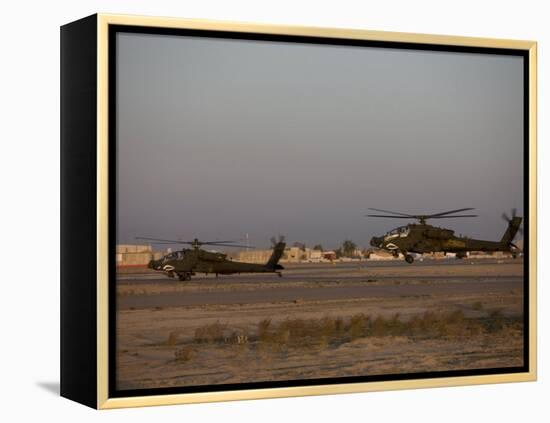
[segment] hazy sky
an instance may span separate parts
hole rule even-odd
[[[285,234],[288,240],[335,247],[348,237],[366,247],[370,238],[408,221],[364,217],[370,207],[415,213],[427,213],[474,206],[479,218],[434,220],[431,224],[442,224],[465,235],[499,240],[506,226],[500,214],[515,206],[522,216],[523,178],[523,65],[520,57],[216,39],[158,35],[119,34],[117,40],[117,126],[118,242],[134,242],[136,236],[213,240],[243,238],[248,232],[251,244],[267,247],[270,235]]]

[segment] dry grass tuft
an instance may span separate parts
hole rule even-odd
[[[258,329],[257,340],[261,346],[267,346],[275,349],[279,349],[284,347],[305,348],[324,346],[333,341],[333,338],[344,331],[344,327],[343,320],[326,316],[320,319],[305,319],[297,318],[284,320],[277,325],[272,324],[271,320],[262,320],[258,325]]]
[[[270,327],[271,323],[271,319],[262,319],[258,324],[258,338],[261,340],[265,340],[265,338],[269,336]]]
[[[217,322],[200,327],[195,330],[194,341],[197,343],[211,343],[224,342],[225,338],[224,333],[228,325],[222,324],[218,321]]]
[[[194,349],[188,346],[185,346],[185,347],[177,349],[174,353],[175,357],[176,362],[186,362],[190,360],[194,357],[195,353]]]
[[[349,337],[352,340],[358,339],[366,336],[369,329],[372,323],[370,317],[362,313],[351,316],[347,327],[344,327]]]
[[[488,317],[486,320],[485,328],[488,333],[494,333],[504,329],[505,324],[505,320],[501,309],[495,309],[490,312]]]
[[[171,332],[170,332],[167,340],[166,341],[166,345],[170,346],[174,346],[177,343],[178,339],[178,333],[179,332],[173,331]]]
[[[476,302],[472,304],[472,309],[478,311],[484,310],[483,309],[483,304],[479,301]]]
[[[500,310],[495,310],[489,313],[488,317],[467,319],[461,309],[444,313],[429,310],[405,320],[397,313],[390,317],[380,316],[373,318],[369,315],[360,313],[347,318],[328,316],[314,319],[288,318],[277,323],[267,318],[258,322],[256,333],[249,334],[245,331],[237,330],[228,331],[227,325],[216,322],[195,329],[194,343],[218,343],[235,344],[245,348],[257,348],[283,352],[293,349],[315,349],[338,346],[342,344],[369,337],[397,336],[420,340],[425,339],[451,339],[462,338],[509,329],[517,331],[523,329],[523,321],[517,318],[505,318]],[[171,332],[167,342],[168,345],[174,345],[178,342],[177,333]]]

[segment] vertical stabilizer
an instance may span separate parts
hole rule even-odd
[[[278,265],[278,263],[282,256],[284,252],[286,245],[284,242],[278,242],[275,246],[272,254],[266,265],[267,267],[272,268],[276,268]]]
[[[518,231],[522,222],[522,218],[516,216],[511,219],[510,220],[507,229],[504,234],[501,240],[501,243],[508,245],[512,242]]]

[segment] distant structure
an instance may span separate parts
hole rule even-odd
[[[379,261],[396,259],[391,253],[379,249],[355,250],[353,258],[339,257],[335,250],[318,250],[293,246],[286,248],[280,263],[324,263],[341,261],[368,260]],[[154,251],[150,245],[136,244],[118,244],[116,248],[116,268],[146,267],[151,260],[157,260],[170,250],[164,251]],[[268,261],[273,251],[272,249],[252,249],[227,253],[230,259],[241,262],[264,264]],[[498,252],[488,253],[473,251],[468,253],[467,257],[475,259],[508,257],[506,253]],[[427,259],[445,259],[454,258],[455,254],[451,253],[444,254],[440,252],[423,255]],[[523,241],[519,239],[516,243],[522,252]]]
[[[323,261],[324,257],[323,256],[323,251],[319,250],[311,250],[310,253],[309,258],[311,262],[319,262]]]
[[[333,261],[337,259],[337,255],[335,251],[331,250],[326,250],[322,252],[323,260],[328,261]]]
[[[236,259],[234,261],[253,263],[266,263],[269,259],[273,251],[271,249],[267,250],[257,250],[253,249],[251,250],[246,250],[238,252],[236,255],[232,254],[232,258]]]
[[[309,257],[312,250],[308,248],[301,248],[296,246],[292,246],[294,247],[287,248],[283,257],[281,261],[284,261],[288,263],[298,263],[303,261],[307,262]]]
[[[116,267],[136,267],[147,266],[150,260],[158,260],[162,255],[162,253],[153,251],[151,245],[143,245],[121,244],[116,246]]]
[[[320,252],[309,248],[290,247],[285,249],[283,256],[280,261],[283,263],[291,263],[308,262],[311,258],[312,253],[317,260]],[[267,250],[247,250],[239,252],[236,260],[241,262],[258,263],[264,263],[268,260],[272,253],[271,249]]]
[[[281,259],[281,263],[312,263],[329,262],[337,260],[337,255],[335,251],[331,250],[322,251],[309,248],[294,247],[286,248],[282,258]],[[270,250],[248,250],[238,252],[233,258],[237,261],[253,263],[265,263],[269,258],[273,250],[269,249]],[[361,252],[357,252],[358,258],[362,258]]]
[[[385,250],[377,250],[371,249],[365,251],[364,255],[368,260],[377,261],[389,261],[402,259],[403,256],[400,252],[398,257],[394,257],[391,253]],[[493,252],[469,251],[464,258],[477,259],[492,259],[506,258],[510,256],[510,254],[505,252]],[[456,253],[451,253],[435,252],[433,253],[427,253],[422,256],[422,259],[437,260],[453,259],[456,258]]]
[[[367,250],[365,257],[370,260],[393,260],[397,258],[392,255],[392,254],[384,250]],[[400,257],[402,257],[402,254],[399,254]]]

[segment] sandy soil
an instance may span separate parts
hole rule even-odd
[[[157,279],[149,274],[121,278],[116,286],[119,298],[157,295],[172,292],[177,295],[202,291],[217,295],[230,291],[262,289],[266,294],[265,301],[252,303],[212,304],[166,307],[153,301],[149,308],[119,309],[117,313],[117,389],[133,389],[331,377],[389,374],[521,366],[523,357],[522,305],[523,293],[522,286],[498,290],[499,279],[522,278],[522,261],[507,261],[481,264],[469,261],[460,264],[408,266],[380,265],[369,267],[320,265],[289,268],[281,280],[268,276],[235,276],[217,280],[212,278],[196,279],[187,284]],[[306,343],[299,345],[264,343],[257,338],[260,320],[269,319],[274,326],[290,319],[348,318],[360,314],[390,318],[398,312],[400,321],[409,321],[415,316],[421,316],[427,311],[438,313],[460,312],[466,322],[487,322],[497,313],[506,322],[496,330],[484,330],[483,325],[476,323],[482,329],[465,334],[461,332],[445,336],[398,336],[378,334],[334,342]],[[269,289],[281,289],[281,283],[288,289],[309,287],[313,290],[329,289],[336,284],[352,287],[367,284],[398,286],[417,284],[435,287],[419,295],[404,290],[403,295],[385,296],[382,290],[377,296],[353,294],[347,298],[315,300],[297,298],[291,301],[269,301]],[[196,334],[216,322],[223,326],[223,338],[214,342],[199,342]],[[491,284],[479,285],[479,290],[460,290],[460,282],[483,281],[491,277]],[[435,288],[452,280],[458,288],[442,291]]]

